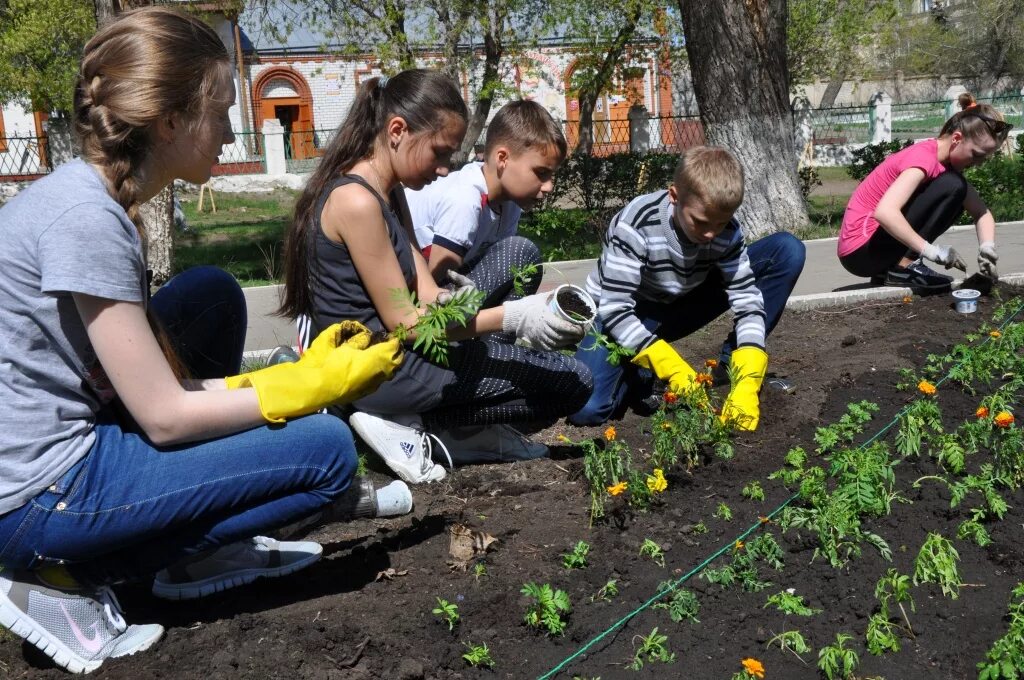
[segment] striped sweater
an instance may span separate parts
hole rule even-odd
[[[735,219],[731,220],[717,237],[707,244],[694,244],[674,225],[673,206],[665,190],[635,198],[613,218],[603,241],[603,249],[595,270],[589,276],[585,287],[598,303],[598,317],[604,330],[616,343],[631,349],[643,350],[658,338],[643,326],[635,311],[638,301],[670,304],[700,285],[712,267],[719,269],[734,318],[737,346],[765,347],[765,314],[762,294],[756,286],[740,227]]]

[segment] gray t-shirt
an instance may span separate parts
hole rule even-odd
[[[139,234],[122,207],[109,195],[99,174],[82,160],[72,161],[34,183],[0,209],[0,431],[0,515],[18,508],[56,481],[93,446],[95,417],[101,406],[112,399],[113,391],[89,341],[71,293],[82,293],[107,299],[134,302],[145,301],[145,267]]]

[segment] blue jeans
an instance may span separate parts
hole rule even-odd
[[[791,234],[779,231],[747,246],[750,263],[764,300],[766,316],[766,330],[769,335],[780,319],[787,301],[804,266],[806,246]],[[701,329],[729,309],[728,298],[719,274],[713,270],[698,287],[671,303],[663,304],[641,301],[636,305],[636,315],[646,328],[668,342],[672,342]],[[593,337],[588,336],[577,351],[576,358],[589,367],[593,375],[594,389],[588,403],[567,420],[574,425],[596,425],[606,421],[623,406],[631,387],[644,382],[636,367],[627,363],[614,366],[607,362],[608,350],[595,346]],[[735,332],[731,331],[722,347],[719,361],[723,367],[727,366],[736,343]]]
[[[64,561],[78,579],[93,584],[145,577],[195,552],[250,537],[310,516],[346,491],[358,464],[351,430],[340,420],[330,415],[313,415],[278,426],[264,426],[213,440],[159,448],[120,424],[112,412],[103,412],[96,423],[96,441],[90,452],[49,488],[21,508],[0,517],[0,563],[11,569],[24,569],[55,561]],[[176,343],[183,337],[193,344],[186,356],[199,356],[203,365],[190,367],[197,376],[208,370],[220,376],[236,371],[242,354],[240,341],[229,353],[220,348],[222,328],[209,320],[216,316],[232,318],[240,325],[225,336],[231,340],[244,335],[244,301],[236,283],[225,273],[209,267],[183,272],[154,296],[154,309],[189,311],[180,318],[160,318]],[[207,322],[187,323],[190,313]],[[218,368],[212,361],[218,356],[228,363]],[[202,328],[214,334],[203,337]],[[174,336],[173,329],[187,331]]]

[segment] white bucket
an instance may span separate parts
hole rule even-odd
[[[597,309],[596,301],[582,288],[572,284],[563,284],[554,289],[551,295],[549,304],[551,309],[557,313],[563,318],[588,330],[596,317]],[[589,308],[589,313],[585,319],[581,319],[562,310],[557,300],[559,292],[570,289],[576,293],[584,302]]]
[[[964,314],[977,312],[978,300],[981,296],[980,291],[972,289],[959,289],[952,292],[952,294],[955,299],[955,310]]]

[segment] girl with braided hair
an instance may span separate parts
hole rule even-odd
[[[267,576],[285,575],[318,560],[323,550],[314,542],[283,543],[254,535],[289,524],[332,520],[356,509],[372,515],[354,478],[357,461],[351,432],[341,420],[314,412],[361,397],[392,375],[402,359],[397,340],[370,346],[370,332],[355,322],[335,324],[316,340],[301,361],[238,376],[246,320],[244,298],[231,276],[212,268],[193,269],[174,278],[149,301],[144,252],[146,233],[138,207],[175,179],[205,183],[223,145],[234,141],[227,113],[235,98],[230,61],[216,32],[199,20],[169,8],[151,7],[124,14],[102,28],[85,46],[75,97],[75,125],[83,155],[33,184],[0,210],[0,404],[0,579],[0,623],[40,648],[60,666],[75,672],[92,671],[107,659],[145,650],[163,635],[159,624],[127,626],[109,583],[155,576],[154,594],[173,599],[198,597]]]

